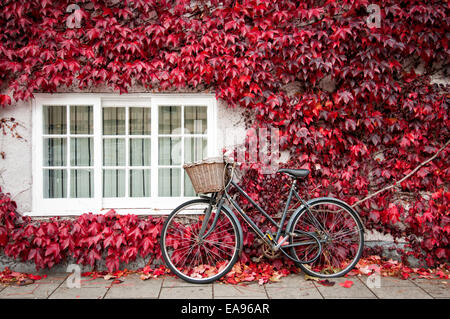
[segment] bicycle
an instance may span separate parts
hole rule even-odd
[[[229,272],[238,259],[243,247],[243,233],[241,224],[231,209],[224,204],[225,200],[232,204],[239,214],[263,241],[263,248],[275,254],[281,254],[294,261],[307,275],[323,278],[340,277],[349,272],[356,264],[361,256],[364,244],[364,227],[358,214],[346,202],[330,197],[315,198],[306,202],[297,193],[297,181],[308,176],[310,171],[303,169],[279,169],[277,173],[287,174],[293,180],[279,224],[239,186],[233,180],[236,163],[225,163],[225,171],[230,172],[228,181],[221,192],[216,192],[208,196],[203,195],[199,198],[185,202],[173,210],[163,225],[160,242],[163,259],[170,270],[180,278],[191,283],[209,283],[219,279]],[[243,210],[229,192],[230,187],[234,187],[243,196],[276,228],[276,232],[263,232]],[[302,204],[292,214],[285,227],[289,207],[294,196]]]

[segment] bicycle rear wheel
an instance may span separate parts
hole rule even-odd
[[[161,249],[163,258],[171,271],[183,280],[193,283],[209,283],[219,279],[229,271],[238,259],[241,238],[236,221],[223,207],[219,214],[217,208],[213,206],[204,234],[210,234],[204,239],[199,233],[205,218],[205,213],[209,206],[209,199],[195,199],[179,206],[170,214],[163,227],[161,237]],[[218,217],[215,227],[210,230],[217,213]]]
[[[322,245],[322,251],[320,255],[314,262],[307,264],[297,264],[301,269],[310,276],[325,278],[338,277],[342,276],[349,272],[356,264],[360,258],[363,250],[364,242],[364,229],[356,212],[342,201],[330,198],[319,198],[308,202],[309,210],[305,207],[292,217],[292,221],[290,229],[291,232],[301,231],[312,233],[319,238]],[[317,245],[292,247],[291,252],[293,256],[303,256],[316,253]]]

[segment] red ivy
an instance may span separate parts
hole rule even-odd
[[[431,82],[432,76],[437,74],[446,79],[449,56],[448,1],[422,0],[370,1],[380,7],[380,27],[368,27],[367,0],[318,1],[258,0],[198,2],[195,6],[189,1],[120,1],[113,4],[100,0],[76,1],[79,10],[67,13],[67,8],[73,1],[5,1],[0,6],[0,85],[8,91],[0,96],[1,105],[31,98],[34,92],[52,92],[74,86],[84,90],[106,85],[124,93],[134,86],[142,86],[147,89],[194,91],[212,90],[231,107],[239,106],[248,110],[250,126],[280,129],[281,148],[292,155],[286,166],[307,168],[312,171],[304,192],[314,196],[330,195],[354,203],[359,199],[400,179],[433,154],[449,140],[449,87]],[[84,215],[72,221],[54,219],[48,222],[23,222],[14,226],[13,217],[3,212],[0,227],[0,242],[8,255],[34,261],[38,267],[52,266],[70,254],[80,263],[92,264],[105,257],[108,269],[117,269],[120,262],[129,262],[138,256],[159,255],[158,246],[154,244],[161,221],[154,218],[142,219],[135,216],[119,216],[111,212],[104,216]],[[449,260],[449,153],[447,149],[396,188],[365,201],[358,209],[367,227],[406,240],[409,250],[402,253],[405,258],[411,254],[432,266]],[[247,191],[274,214],[280,210],[279,204],[286,180],[263,175],[257,165],[252,165],[243,180]],[[259,248],[250,246],[252,235],[247,235],[243,259],[253,257]],[[69,27],[73,21],[80,22],[80,28]],[[1,208],[9,212],[16,208]]]
[[[104,215],[84,214],[73,220],[62,220],[58,218],[52,218],[48,221],[36,221],[29,218],[22,218],[15,212],[16,206],[15,202],[10,200],[8,195],[0,192],[0,234],[1,238],[0,247],[4,249],[6,255],[22,261],[31,261],[35,263],[37,270],[44,268],[50,268],[71,256],[78,264],[94,266],[101,259],[106,261],[106,266],[109,271],[118,271],[121,262],[125,264],[132,262],[139,256],[144,257],[149,257],[149,264],[155,259],[161,258],[158,240],[164,218],[159,217],[141,218],[135,215],[120,215],[111,210]]]

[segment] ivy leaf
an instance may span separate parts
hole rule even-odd
[[[353,96],[351,92],[347,91],[343,91],[338,93],[338,97],[337,99],[338,103],[339,103],[343,102],[345,104],[349,104],[347,103],[353,100]]]
[[[335,282],[331,281],[330,281],[327,279],[323,280],[316,281],[320,284],[324,286],[330,287],[335,285]]]
[[[0,105],[4,107],[5,106],[11,104],[11,99],[8,95],[0,94]]]
[[[347,280],[345,280],[342,284],[342,282],[338,284],[342,287],[347,288],[351,288],[353,285],[354,284],[353,281]]]

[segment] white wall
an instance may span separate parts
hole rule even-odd
[[[17,128],[17,132],[23,139],[18,139],[13,137],[9,134],[4,135],[0,134],[0,152],[5,152],[5,158],[0,160],[0,187],[2,187],[2,191],[11,193],[12,198],[17,202],[19,213],[31,211],[31,206],[32,160],[31,156],[32,152],[32,138],[31,101],[24,102],[22,101],[0,110],[0,118],[13,118],[20,124]]]

